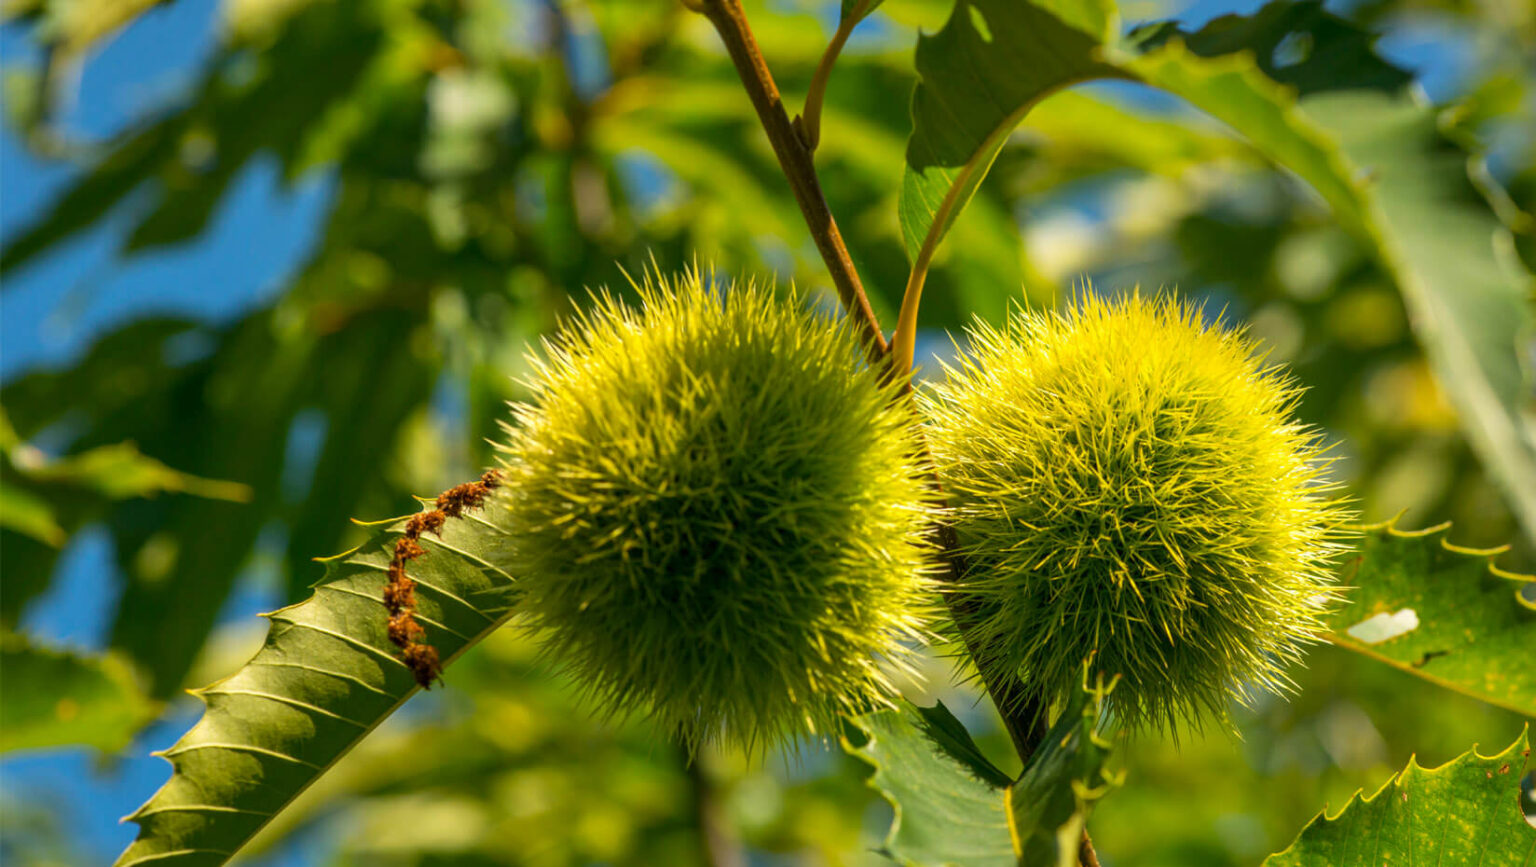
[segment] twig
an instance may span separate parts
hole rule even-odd
[[[847,314],[858,323],[872,362],[890,364],[888,346],[823,195],[809,149],[789,119],[772,76],[754,38],[739,0],[683,0],[685,6],[704,15],[717,30],[752,102],[823,259],[829,269]],[[970,607],[950,593],[945,600],[972,658],[977,660],[983,685],[999,712],[1021,761],[1027,762],[1046,734],[1043,697],[1033,694],[1016,676],[998,675],[980,662],[969,625],[976,616]],[[965,573],[965,561],[952,526],[942,525],[936,529],[950,586],[957,586]],[[1079,857],[1084,865],[1098,865],[1096,855],[1085,831]],[[935,491],[943,496],[936,479]],[[905,369],[899,375],[910,376]]]
[[[739,0],[696,0],[688,6],[705,15],[719,32],[755,107],[803,212],[818,247],[839,288],[847,314],[859,322],[873,355],[878,348],[882,364],[887,359],[887,347],[877,320],[867,300],[836,225],[821,194],[819,182],[808,150],[792,129],[767,66],[755,42]],[[1024,700],[1023,686],[983,680],[1002,716],[1022,760],[1028,758],[1044,732],[1036,704]],[[957,586],[966,569],[952,527],[940,526],[938,532],[950,585]],[[974,646],[969,643],[970,631],[963,627],[971,618],[952,595],[946,599],[974,657]]]
[[[739,0],[692,0],[687,5],[705,15],[719,33],[762,124],[846,311],[858,324],[871,362],[883,363],[889,348],[826,201],[814,168],[811,152],[796,132],[783,105],[781,96],[752,34]]]
[[[1045,708],[1042,703],[1042,697],[1027,690],[1017,676],[999,675],[993,667],[984,663],[979,647],[974,641],[977,612],[966,597],[946,592],[945,602],[969,655],[975,664],[982,687],[991,698],[1002,719],[1021,762],[1026,763],[1047,733]],[[936,529],[936,537],[945,569],[944,582],[950,587],[959,587],[968,567],[953,526],[943,524]]]

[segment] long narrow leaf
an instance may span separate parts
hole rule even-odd
[[[370,525],[377,534],[356,550],[327,560],[327,573],[310,599],[267,615],[272,622],[266,643],[245,667],[230,677],[195,692],[206,704],[205,716],[163,755],[173,764],[173,778],[130,818],[141,826],[139,838],[119,857],[118,865],[215,865],[224,863],[283,808],[419,689],[387,637],[383,591],[395,541],[406,523],[402,520]],[[418,619],[445,662],[450,662],[509,618],[512,578],[497,565],[500,531],[479,515],[471,513],[446,525],[440,538],[428,533],[421,537],[427,554],[410,562],[409,573],[417,583]]]

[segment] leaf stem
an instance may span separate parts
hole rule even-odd
[[[925,241],[914,261],[902,299],[896,328],[892,336],[891,348],[892,364],[898,371],[910,376],[914,362],[918,312],[923,289],[936,245]]]
[[[893,363],[899,371],[910,372],[913,364],[919,307],[926,278],[937,250],[955,217],[969,199],[976,173],[986,174],[1011,131],[1036,102],[1031,101],[993,130],[960,170],[949,187],[915,256],[902,299],[897,326],[892,338]]]
[[[812,154],[789,119],[778,90],[750,28],[739,0],[685,0],[685,5],[702,13],[717,30],[754,106],[820,254],[826,264],[845,311],[858,323],[871,363],[883,363],[889,348],[835,221],[829,209],[813,165]]]
[[[825,92],[832,70],[841,51],[856,26],[866,15],[871,0],[859,0],[848,15],[841,16],[838,27],[821,58],[810,84],[802,117],[796,119],[796,125],[807,148],[813,152],[819,144],[821,115]]]

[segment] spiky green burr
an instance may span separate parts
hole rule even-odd
[[[1205,323],[1199,308],[1169,296],[1102,299],[1086,292],[1060,312],[1014,311],[1002,329],[979,323],[969,330],[969,344],[921,402],[929,421],[931,445],[969,566],[959,595],[977,616],[967,630],[981,667],[1020,675],[1032,694],[1058,700],[1079,687],[1085,658],[1102,671],[1124,677],[1108,702],[1129,726],[1169,727],[1206,709],[1223,716],[1230,696],[1289,689],[1286,669],[1321,629],[1320,616],[1336,596],[1330,564],[1345,513],[1324,478],[1326,461],[1317,436],[1292,418],[1299,390],[1241,331]]]
[[[534,359],[530,400],[516,406],[503,450],[510,556],[524,610],[546,636],[548,649],[606,709],[617,713],[644,710],[690,745],[715,738],[759,748],[803,732],[833,733],[836,715],[889,701],[891,668],[906,665],[906,643],[923,636],[931,598],[925,528],[931,521],[912,406],[864,362],[852,327],[796,297],[778,298],[766,287],[738,284],[723,291],[703,287],[697,272],[671,280],[647,277],[635,308],[604,294]]]

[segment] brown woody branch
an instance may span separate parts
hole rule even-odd
[[[873,364],[888,364],[889,348],[820,187],[810,149],[791,123],[771,74],[755,40],[739,0],[683,0],[688,7],[704,15],[717,30],[753,104],[848,315],[858,323]],[[957,627],[981,675],[983,685],[999,711],[1021,761],[1027,761],[1046,734],[1044,699],[1031,691],[1015,676],[997,674],[978,656],[969,625],[976,615],[963,600],[947,593],[946,601]],[[956,587],[964,574],[966,565],[952,526],[940,525],[937,530],[949,586]],[[1085,830],[1078,855],[1083,865],[1098,865],[1096,854]]]
[[[720,34],[761,121],[835,283],[849,316],[858,321],[876,363],[885,363],[888,347],[820,188],[810,152],[792,127],[770,72],[752,34],[739,0],[699,0],[689,5],[706,16]],[[1044,733],[1042,718],[1016,678],[1004,683],[995,678],[983,683],[1000,712],[1022,760],[1027,758]],[[952,528],[943,525],[938,530],[949,584],[956,587],[964,572],[964,561]],[[964,628],[973,616],[953,596],[949,596],[950,609],[974,659],[976,648],[968,641],[971,630]]]
[[[835,221],[829,209],[814,168],[812,154],[794,128],[738,0],[697,0],[687,4],[707,17],[719,33],[762,124],[847,313],[857,323],[872,362],[884,363],[888,346]]]

